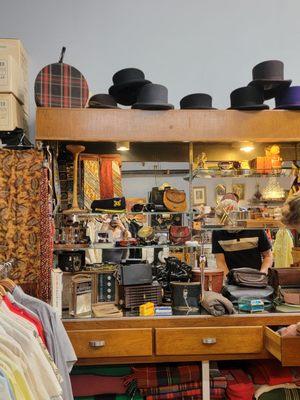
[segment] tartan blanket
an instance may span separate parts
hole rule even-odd
[[[202,389],[200,388],[198,389],[194,389],[178,392],[161,394],[157,395],[152,395],[146,396],[146,400],[165,400],[172,399],[189,400],[194,399],[194,400],[198,399],[202,399]],[[211,400],[223,400],[225,397],[225,389],[219,388],[215,388],[217,389],[211,389],[210,394]]]
[[[179,392],[196,389],[200,389],[202,388],[202,384],[201,380],[196,382],[184,383],[183,384],[164,386],[150,388],[144,389],[146,388],[141,388],[140,391],[142,395],[147,396],[152,395],[156,395],[170,393]],[[225,377],[221,377],[219,378],[212,379],[211,378],[210,383],[211,388],[226,389],[227,385],[227,382]]]
[[[137,382],[137,386],[139,389],[146,388],[155,388],[165,386],[177,385],[192,382],[197,382],[201,380],[202,373],[201,366],[197,364],[177,364],[173,365],[166,365],[144,366],[133,367],[134,378]]]

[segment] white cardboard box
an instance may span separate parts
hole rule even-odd
[[[22,43],[19,39],[10,39],[0,38],[0,55],[11,55],[14,59],[19,67],[21,68],[23,75],[24,80],[28,83],[28,56],[26,51]]]
[[[51,304],[52,306],[56,311],[59,317],[63,316],[62,315],[62,299],[63,285],[62,281],[63,273],[59,268],[54,268],[51,272]]]
[[[25,112],[22,106],[18,101],[14,95],[10,93],[0,93],[0,131],[12,131],[17,128],[23,129],[28,135],[28,116]]]
[[[20,68],[17,64],[12,56],[8,55],[1,55],[0,51],[0,93],[13,93],[18,99],[24,107],[26,113],[28,114],[28,86],[24,80],[23,75]]]

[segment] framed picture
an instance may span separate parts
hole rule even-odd
[[[223,197],[226,193],[226,186],[222,184],[218,184],[215,189],[215,198],[216,204],[220,204],[219,203],[222,199]]]
[[[245,198],[245,184],[239,183],[232,185],[232,192],[238,195],[240,200],[244,200]]]
[[[204,186],[200,186],[198,187],[193,187],[193,204],[194,206],[199,205],[205,205],[206,203],[206,187]]]

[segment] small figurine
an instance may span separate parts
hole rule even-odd
[[[207,160],[207,156],[206,153],[202,152],[200,156],[200,154],[198,155],[197,156],[194,163],[193,164],[193,170],[200,169],[207,169],[207,165],[206,164]]]

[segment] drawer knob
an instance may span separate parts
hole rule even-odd
[[[217,343],[217,339],[215,338],[203,338],[202,341],[203,344],[209,344],[207,345],[215,344]]]
[[[106,341],[90,341],[89,344],[89,346],[93,348],[97,348],[104,347],[106,343],[104,342]]]

